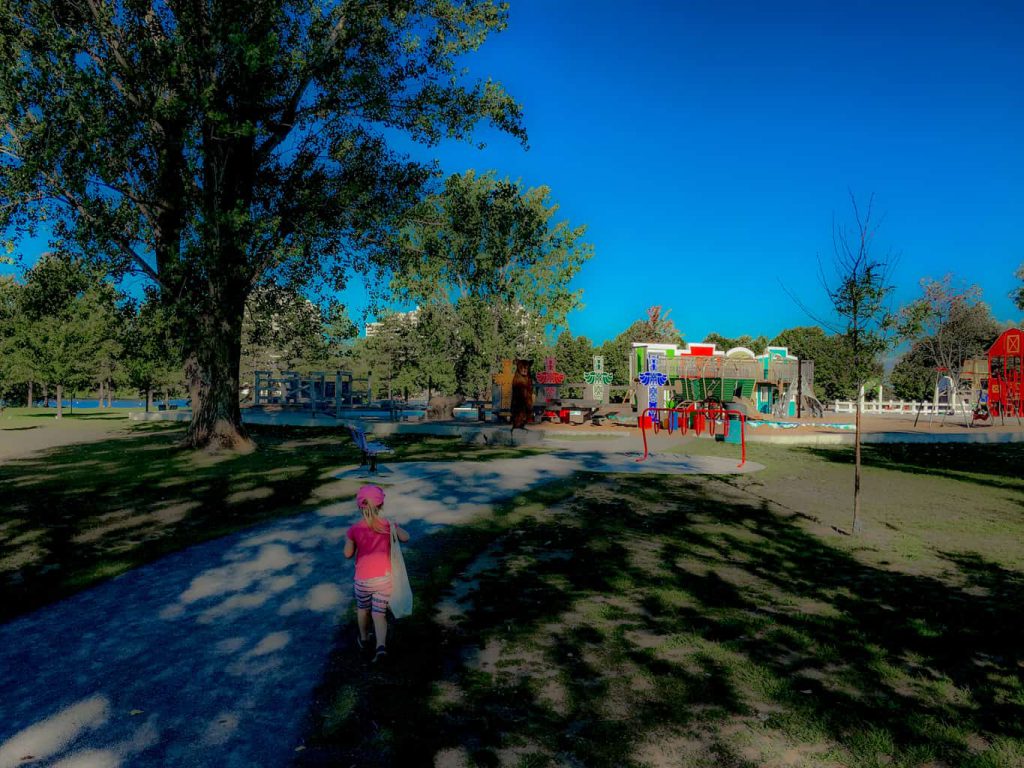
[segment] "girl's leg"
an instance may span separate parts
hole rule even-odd
[[[373,612],[372,617],[376,638],[376,643],[377,647],[386,646],[387,632],[388,628],[387,623],[387,617],[386,613],[381,613]]]
[[[365,642],[368,637],[370,622],[370,610],[368,609],[357,608],[357,622],[360,639]]]

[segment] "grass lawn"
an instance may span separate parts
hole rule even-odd
[[[333,479],[339,468],[360,462],[348,434],[336,429],[250,428],[260,449],[248,455],[203,453],[179,448],[185,424],[160,422],[129,422],[124,412],[76,414],[57,420],[43,409],[9,409],[0,423],[0,448],[9,458],[0,458],[0,620],[4,620],[131,569],[167,553],[267,520],[299,513],[354,495],[358,482]],[[396,437],[387,441],[397,450],[391,461],[431,459],[480,459],[522,455],[524,450],[463,445],[457,438]]]
[[[421,766],[913,766],[1024,767],[1024,446],[875,446],[865,450],[864,535],[849,537],[852,479],[849,450],[825,451],[757,445],[751,458],[768,466],[762,473],[732,478],[596,476],[525,496],[482,519],[406,548],[419,606],[414,616],[399,623],[389,665],[381,670],[360,660],[351,644],[352,625],[345,627],[311,719],[311,737],[299,765]],[[735,452],[735,448],[702,441],[685,444],[689,452]]]
[[[392,657],[383,669],[359,660],[352,646],[353,625],[345,625],[309,716],[309,737],[297,765],[435,766],[909,766],[1024,767],[1024,446],[876,445],[865,449],[864,534],[850,537],[851,452],[757,446],[749,454],[767,469],[750,475],[724,477],[588,476],[528,493],[476,520],[412,543],[406,550],[417,598],[417,612],[397,625]],[[27,611],[176,549],[275,517],[290,515],[349,497],[357,483],[333,479],[338,469],[359,460],[349,440],[333,430],[253,429],[261,449],[249,455],[214,455],[178,449],[184,425],[130,422],[94,412],[56,422],[50,414],[10,413],[0,423],[0,479],[0,620]],[[463,445],[456,438],[393,438],[397,460],[494,459],[526,451]],[[736,446],[680,439],[680,451],[735,456]]]

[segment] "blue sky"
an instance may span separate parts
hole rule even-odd
[[[813,321],[782,291],[782,282],[819,316],[829,314],[816,261],[832,264],[831,221],[851,222],[850,191],[863,203],[873,194],[880,225],[874,253],[899,255],[893,275],[898,304],[917,297],[919,278],[947,274],[980,286],[999,320],[1020,320],[1008,297],[1024,255],[1024,3],[874,2],[641,2],[524,0],[512,4],[509,27],[467,61],[473,71],[499,79],[523,105],[531,148],[489,133],[487,149],[446,145],[437,151],[446,172],[493,169],[528,185],[548,184],[566,219],[587,225],[596,253],[575,281],[587,307],[569,317],[570,330],[599,342],[616,334],[656,303],[667,309],[687,340],[701,340],[707,333],[767,335]],[[354,310],[360,298],[350,291]]]
[[[784,328],[814,323],[783,289],[783,284],[819,317],[830,315],[816,265],[832,263],[832,221],[851,222],[850,191],[864,204],[873,193],[880,225],[874,253],[899,256],[892,275],[898,304],[917,297],[919,278],[949,274],[980,287],[999,320],[1021,320],[1008,297],[1024,254],[1024,4],[1020,2],[775,2],[718,0],[626,3],[619,0],[513,0],[508,28],[465,61],[473,73],[498,79],[523,104],[530,149],[495,132],[482,132],[486,149],[455,143],[416,152],[419,157],[439,157],[445,172],[493,169],[528,186],[548,184],[564,218],[586,225],[596,253],[573,283],[583,292],[584,309],[569,316],[570,329],[598,343],[617,334],[655,304],[667,309],[687,340],[700,341],[707,333],[773,335]],[[344,296],[358,322],[366,302],[356,284]]]

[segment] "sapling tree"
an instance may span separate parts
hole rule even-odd
[[[833,223],[833,276],[831,280],[821,270],[821,279],[835,314],[832,330],[843,335],[847,342],[849,370],[859,391],[877,368],[877,361],[889,344],[892,315],[888,303],[892,290],[888,277],[894,260],[892,254],[877,258],[872,250],[877,224],[872,220],[873,196],[869,199],[866,209],[862,212],[851,192],[851,201],[854,219],[852,227]],[[861,399],[858,395],[855,408],[854,471],[854,504],[852,529],[856,534],[861,528]]]

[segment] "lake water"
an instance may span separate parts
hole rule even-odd
[[[96,399],[73,399],[75,400],[63,399],[63,408],[68,408],[72,407],[87,409],[94,409],[99,408],[99,401]],[[145,400],[122,400],[116,399],[112,401],[112,408],[145,408]],[[172,399],[168,402],[173,406],[180,408],[188,407],[188,400],[182,399]],[[164,402],[161,400],[154,400],[152,406],[155,411]],[[56,408],[56,399],[49,399],[49,407]],[[35,407],[44,407],[43,401],[38,401]]]

